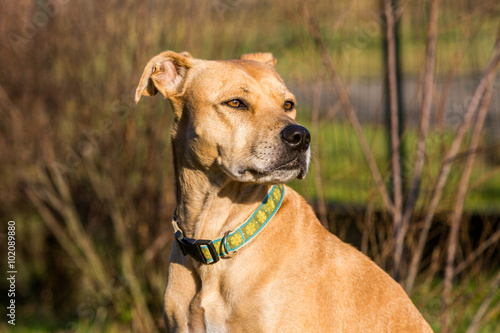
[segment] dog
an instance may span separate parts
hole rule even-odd
[[[176,241],[172,246],[168,271],[168,281],[164,296],[164,320],[169,332],[433,332],[399,284],[367,257],[326,230],[317,219],[312,209],[299,194],[283,184],[295,178],[304,178],[308,172],[310,157],[310,132],[296,122],[296,100],[275,69],[276,59],[271,53],[246,54],[235,60],[205,60],[193,58],[188,52],[179,53],[167,51],[152,58],[145,68],[136,91],[135,102],[139,102],[141,96],[153,96],[158,92],[170,101],[174,116],[171,132],[177,206],[172,222]]]

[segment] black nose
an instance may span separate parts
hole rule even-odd
[[[311,137],[309,131],[305,127],[298,125],[290,125],[281,130],[281,135],[283,142],[291,148],[300,152],[304,151],[308,149]]]

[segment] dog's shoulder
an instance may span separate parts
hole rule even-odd
[[[385,322],[381,318],[385,319],[386,324],[393,322],[393,327],[400,325],[417,325],[409,327],[403,326],[397,328],[402,332],[427,332],[431,330],[402,287],[371,259],[353,246],[343,241],[323,227],[317,218],[312,208],[297,192],[287,187],[287,195],[283,201],[287,225],[291,228],[295,228],[295,234],[299,235],[297,248],[302,252],[296,252],[296,257],[302,258],[303,265],[297,264],[300,270],[305,270],[311,267],[316,267],[311,277],[311,290],[317,290],[321,294],[320,298],[329,299],[326,295],[330,292],[330,300],[339,303],[343,303],[342,308],[346,311],[372,313],[378,316],[371,324]],[[406,323],[396,320],[402,316],[409,318]],[[388,327],[380,327],[381,332]],[[315,265],[307,263],[311,260]],[[357,318],[353,314],[350,318]],[[374,329],[367,326],[368,330]]]

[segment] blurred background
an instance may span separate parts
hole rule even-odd
[[[312,131],[313,160],[308,178],[290,184],[312,204],[322,222],[339,237],[357,247],[400,282],[436,332],[497,332],[500,325],[500,198],[500,80],[494,76],[500,54],[498,42],[500,3],[496,0],[407,0],[271,1],[267,0],[145,1],[20,0],[0,3],[0,236],[2,270],[7,265],[7,220],[16,221],[16,327],[9,325],[3,314],[0,331],[25,332],[149,332],[163,330],[162,295],[166,283],[169,251],[173,236],[170,221],[175,204],[169,135],[170,105],[160,97],[143,99],[137,107],[132,101],[135,89],[148,59],[165,50],[188,51],[196,58],[231,59],[250,52],[272,52],[278,59],[277,69],[297,99],[299,121]],[[3,310],[7,304],[7,281],[1,278]]]

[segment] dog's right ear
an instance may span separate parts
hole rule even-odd
[[[191,65],[192,56],[187,52],[178,53],[171,51],[165,51],[156,56],[149,61],[145,68],[135,94],[135,102],[138,103],[142,95],[148,96],[152,96],[159,92],[167,99],[177,93],[182,81]]]

